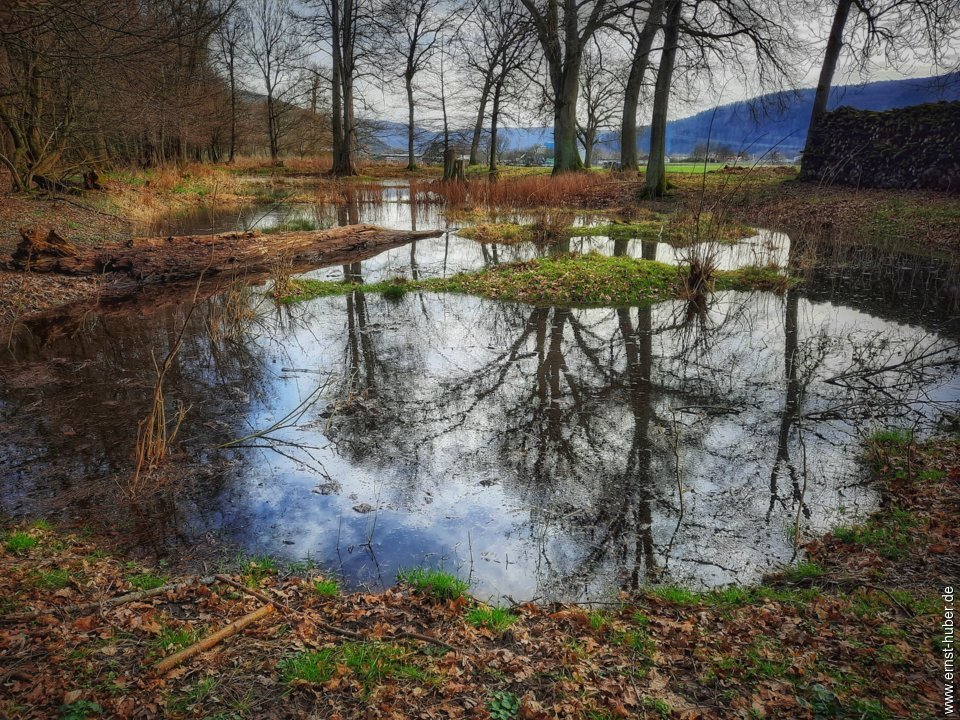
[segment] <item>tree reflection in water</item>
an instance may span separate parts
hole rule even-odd
[[[465,296],[416,293],[394,300],[357,291],[277,311],[267,306],[240,332],[211,338],[206,313],[195,314],[166,392],[193,405],[184,430],[185,450],[208,474],[185,482],[181,492],[148,511],[155,547],[190,546],[200,538],[341,565],[351,581],[389,580],[397,566],[429,562],[472,563],[480,594],[581,598],[662,579],[709,585],[752,580],[792,558],[791,530],[799,509],[804,532],[818,532],[870,509],[877,496],[859,482],[857,437],[885,421],[926,424],[958,398],[955,352],[928,355],[953,343],[928,325],[905,323],[903,304],[855,309],[861,301],[814,284],[784,295],[720,293],[703,305],[667,301],[650,307],[590,309],[510,305]],[[48,339],[41,346],[22,339],[5,361],[0,399],[3,512],[17,516],[58,506],[82,522],[101,515],[107,492],[92,496],[90,487],[129,466],[136,421],[145,411],[153,360],[176,335],[186,310],[172,305],[141,317],[105,314],[78,335]],[[282,455],[260,448],[218,453],[209,448],[283,418],[315,390],[328,377],[321,403],[283,433]],[[683,517],[675,474],[674,444],[678,432],[683,484]],[[343,267],[343,277],[360,279],[365,270],[357,264]],[[624,255],[637,246],[617,240],[612,251]],[[401,250],[413,267],[423,247]],[[375,557],[349,552],[369,541]],[[365,503],[378,509],[372,516],[354,511]],[[642,257],[657,251],[650,242],[639,246]],[[484,261],[496,262],[491,248],[480,248]],[[348,204],[338,221],[353,222]],[[109,516],[130,524],[115,507]],[[443,258],[444,244],[430,251]]]

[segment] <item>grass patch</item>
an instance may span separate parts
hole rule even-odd
[[[262,229],[261,233],[266,235],[275,234],[283,232],[303,232],[316,231],[322,229],[321,224],[314,220],[307,218],[294,219],[286,220],[274,226]]]
[[[418,593],[427,594],[442,600],[458,599],[464,595],[468,588],[468,583],[451,574],[438,570],[419,568],[399,570],[397,577],[399,581],[411,586]]]
[[[98,704],[92,701],[84,700],[79,700],[69,704],[63,704],[59,708],[58,720],[86,720],[90,718],[98,716],[103,712],[103,708]]]
[[[481,606],[469,610],[464,619],[470,624],[477,627],[484,627],[498,633],[502,633],[517,621],[518,617],[513,613],[506,609],[497,607]]]
[[[753,587],[741,587],[735,586],[703,592],[695,592],[681,587],[667,586],[652,588],[648,591],[651,595],[676,605],[702,605],[716,607],[740,607],[766,601],[773,601],[796,605],[801,605],[819,596],[819,590],[815,588],[808,588],[796,590],[761,585]]]
[[[564,255],[499,266],[475,273],[457,275],[444,280],[433,281],[434,289],[473,294],[499,300],[526,302],[535,304],[606,305],[622,306],[648,303],[671,296],[678,276],[676,269],[666,264],[623,257],[610,257],[592,253],[584,255]]]
[[[511,223],[484,223],[459,230],[457,234],[461,237],[483,243],[514,244],[529,241],[533,239],[531,226]]]
[[[848,527],[838,527],[833,532],[834,537],[844,543],[872,549],[883,557],[893,560],[901,559],[908,555],[911,538],[911,530],[917,527],[919,522],[916,516],[909,511],[894,507],[880,515],[871,518],[861,525]]]
[[[70,581],[70,575],[68,570],[59,568],[54,569],[37,573],[33,577],[33,583],[36,587],[44,589],[53,590],[61,589],[69,585]]]
[[[163,624],[160,634],[154,639],[153,644],[156,649],[164,653],[185,648],[196,642],[200,636],[199,632],[188,627],[171,627]]]
[[[914,444],[914,435],[913,431],[909,429],[891,428],[883,428],[872,433],[867,441],[874,445],[884,446],[893,449],[904,449]]]
[[[720,290],[752,290],[782,293],[798,283],[797,279],[788,275],[780,268],[772,265],[762,266],[748,265],[733,271],[721,271],[716,274],[715,289]]]
[[[316,593],[322,597],[334,597],[338,596],[340,591],[338,582],[334,579],[319,578],[314,581],[313,586]]]
[[[142,591],[151,590],[163,586],[167,582],[165,578],[149,573],[141,573],[127,579],[135,588]]]
[[[257,587],[261,583],[263,579],[273,574],[277,571],[277,566],[274,560],[268,556],[253,556],[245,565],[242,575],[244,583],[249,587]]]
[[[34,537],[25,532],[17,531],[10,534],[4,543],[4,546],[7,551],[16,554],[22,554],[38,545],[39,541]]]
[[[378,283],[363,284],[307,279],[293,279],[290,292],[280,298],[284,304],[359,291],[399,296],[411,291],[458,292],[499,300],[544,305],[579,306],[625,306],[642,305],[680,296],[679,283],[683,269],[653,261],[588,253],[583,255],[569,254],[501,265],[472,273],[463,273],[447,278],[434,278],[415,281],[396,279]],[[795,282],[774,268],[747,267],[740,270],[717,272],[715,286],[719,290],[780,290]]]
[[[801,562],[796,565],[789,567],[782,572],[782,576],[785,581],[793,583],[797,583],[814,579],[819,578],[825,575],[827,571],[823,566],[813,562]]]
[[[663,586],[653,588],[649,590],[650,594],[672,604],[682,605],[697,604],[701,602],[703,597],[700,593],[696,593],[681,587],[671,586]]]
[[[618,221],[587,225],[569,225],[556,227],[553,237],[606,237],[616,240],[659,240],[675,246],[685,246],[697,242],[710,240],[725,243],[734,243],[756,234],[752,227],[736,222],[722,222],[715,224],[709,212],[699,215],[699,223],[692,214],[677,214],[671,215],[651,213],[646,219],[634,221]],[[544,235],[542,223],[523,224],[511,223],[482,223],[458,231],[459,236],[484,243],[513,244],[541,239]]]
[[[722,169],[726,163],[712,162],[692,162],[690,163],[666,163],[664,167],[666,173],[691,174],[702,174],[716,171]]]
[[[285,683],[302,682],[314,684],[326,682],[333,678],[339,667],[347,667],[362,685],[366,694],[385,679],[406,679],[419,682],[427,682],[431,678],[423,669],[405,661],[408,654],[403,648],[391,644],[371,642],[351,642],[342,645],[322,648],[313,652],[304,652],[282,660],[277,667]]]
[[[167,709],[175,713],[185,713],[193,706],[201,704],[210,697],[216,688],[218,683],[217,679],[211,675],[198,681],[197,683],[184,693],[171,699]]]
[[[646,632],[638,630],[623,630],[615,629],[610,631],[609,640],[611,644],[629,649],[636,656],[648,656],[652,653],[654,645],[652,641]]]

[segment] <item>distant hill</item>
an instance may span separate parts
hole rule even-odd
[[[368,132],[366,144],[369,152],[377,154],[401,154],[407,151],[407,124],[391,121],[378,121],[372,124]],[[526,149],[538,144],[547,144],[552,142],[552,127],[500,127],[497,134],[506,147],[513,149]],[[415,146],[418,153],[441,134],[437,132],[423,129],[418,127],[415,132]],[[455,132],[466,138],[472,137],[472,130],[460,129]]]
[[[746,101],[733,103],[667,123],[667,155],[689,155],[696,145],[710,139],[711,147],[726,145],[737,151],[743,150],[754,156],[775,149],[786,156],[797,155],[802,149],[808,128],[815,90],[805,89],[800,91],[769,94]],[[832,89],[828,107],[850,106],[858,109],[882,110],[944,100],[960,100],[960,72],[947,76],[874,82],[861,85],[838,86]],[[637,145],[645,151],[649,145],[649,129],[644,127]],[[606,146],[618,151],[619,145],[612,136]]]
[[[787,157],[798,155],[804,143],[815,91],[810,89],[769,94],[717,107],[686,118],[669,121],[667,132],[667,154],[673,156],[687,156],[698,145],[709,140],[712,147],[726,146],[755,156],[775,150]],[[829,109],[845,105],[860,109],[881,110],[943,100],[960,100],[960,72],[934,78],[920,78],[871,82],[861,85],[835,86],[831,92]],[[372,131],[370,149],[374,152],[406,152],[406,124],[382,120]],[[499,131],[507,148],[523,150],[538,144],[552,145],[552,127],[508,127]],[[601,136],[599,148],[610,153],[619,153],[619,133],[610,132]],[[420,150],[439,135],[435,132],[417,129],[417,146]],[[638,146],[643,153],[649,148],[649,127],[644,127],[639,131]],[[470,131],[459,130],[466,137]]]

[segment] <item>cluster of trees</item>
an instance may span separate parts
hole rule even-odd
[[[276,162],[282,153],[330,151],[336,175],[354,174],[360,141],[359,115],[376,116],[385,96],[405,98],[408,165],[417,161],[415,132],[425,106],[437,122],[445,150],[461,140],[473,165],[485,160],[496,173],[499,127],[511,113],[550,118],[554,132],[554,172],[561,173],[590,165],[601,132],[619,131],[622,169],[638,170],[638,116],[649,113],[651,139],[646,178],[650,195],[664,193],[665,131],[671,100],[701,91],[719,71],[757,89],[792,85],[812,44],[800,29],[796,3],[781,0],[314,0],[9,0],[0,12],[0,125],[5,133],[0,157],[20,187],[86,164],[114,160],[147,164],[186,159],[232,159],[240,147],[266,150]],[[806,0],[802,21],[821,15],[829,29],[811,125],[823,114],[833,78],[845,48],[864,64],[881,52],[890,61],[921,58],[940,64],[957,34],[960,0]]]

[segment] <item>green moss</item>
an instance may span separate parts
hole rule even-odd
[[[643,305],[679,296],[683,269],[653,261],[588,253],[584,255],[562,255],[497,266],[473,273],[462,273],[451,277],[410,281],[399,279],[363,285],[352,283],[299,279],[292,281],[292,292],[281,299],[285,303],[347,293],[356,290],[385,293],[398,297],[412,291],[460,292],[498,300],[544,305],[587,306],[626,306]],[[735,271],[724,271],[716,274],[715,285],[718,290],[780,290],[795,282],[775,268],[748,267]]]

